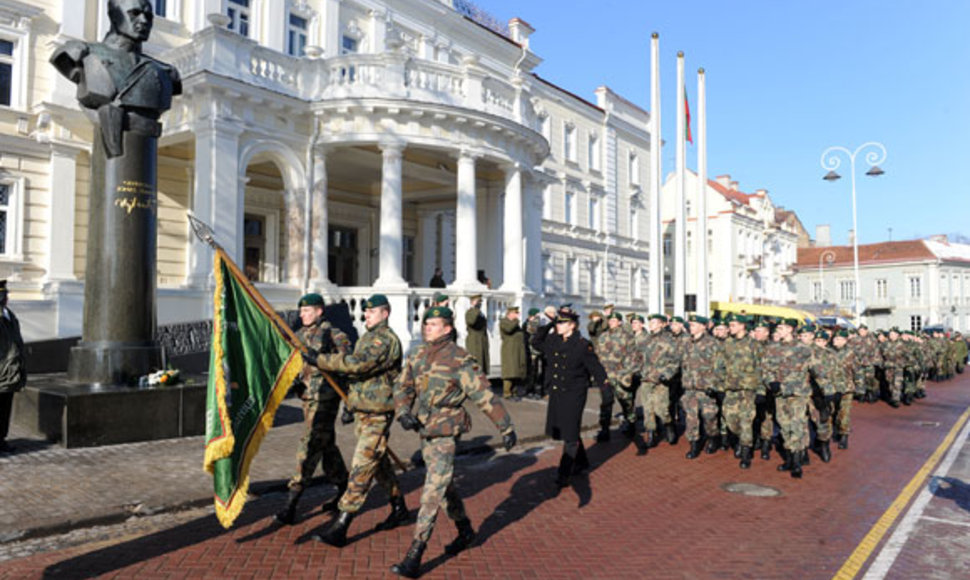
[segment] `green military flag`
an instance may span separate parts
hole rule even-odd
[[[215,277],[214,312],[206,411],[206,431],[204,469],[213,475],[216,515],[224,527],[230,527],[243,508],[248,494],[250,465],[267,431],[271,428],[275,413],[303,364],[296,340],[266,301],[238,269],[220,247],[215,249]]]

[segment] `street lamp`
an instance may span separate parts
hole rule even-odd
[[[830,249],[821,253],[819,257],[819,265],[818,269],[819,273],[820,288],[819,297],[819,302],[824,303],[824,278],[823,261],[831,265],[835,260],[835,252]]]
[[[861,323],[861,318],[859,294],[861,290],[858,259],[858,246],[859,232],[857,224],[856,179],[855,163],[857,155],[861,152],[868,150],[864,157],[865,161],[870,167],[866,175],[874,177],[884,174],[884,171],[876,165],[885,161],[887,154],[885,146],[878,142],[866,142],[853,151],[841,146],[834,146],[827,149],[821,154],[821,167],[829,172],[822,178],[827,181],[832,182],[842,177],[834,171],[841,165],[840,152],[849,158],[850,164],[853,223],[853,251],[855,284],[854,297],[855,324]]]

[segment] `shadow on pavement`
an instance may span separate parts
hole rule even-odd
[[[930,484],[930,490],[937,498],[953,500],[958,507],[965,511],[970,512],[970,485],[958,479],[947,477],[932,477]]]

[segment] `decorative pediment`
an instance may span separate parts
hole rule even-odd
[[[0,24],[9,26],[25,30],[29,28],[32,19],[44,12],[41,8],[16,0],[0,0]]]

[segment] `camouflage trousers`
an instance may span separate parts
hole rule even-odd
[[[431,538],[440,505],[444,503],[447,516],[454,521],[467,519],[463,503],[455,488],[453,479],[457,437],[442,436],[421,440],[422,456],[427,469],[414,535],[415,540],[426,542]]]
[[[621,385],[619,381],[609,380],[616,400],[618,402],[624,419],[632,425],[636,422],[635,400],[636,390],[632,385],[628,388]],[[634,380],[634,385],[637,383]]]
[[[853,392],[846,392],[836,396],[835,424],[836,432],[842,435],[846,435],[851,432],[850,423],[850,419],[853,396]]]
[[[393,414],[354,412],[357,443],[352,461],[347,490],[341,498],[338,507],[339,511],[355,513],[360,510],[374,479],[385,490],[390,497],[396,497],[401,495],[399,483],[387,454],[387,447],[391,422]]]
[[[345,488],[348,480],[348,471],[341,454],[336,445],[334,427],[339,405],[339,399],[320,401],[312,399],[303,401],[304,423],[304,433],[300,441],[297,453],[297,472],[289,482],[288,487],[295,491],[302,491],[312,478],[318,463],[322,464],[323,472],[330,481],[340,489]]]
[[[690,389],[685,391],[680,400],[681,406],[684,410],[686,417],[686,425],[685,436],[690,441],[696,441],[700,439],[700,425],[703,420],[704,432],[708,437],[718,433],[717,417],[718,411],[716,400],[708,395],[703,391]]]
[[[885,373],[886,381],[889,388],[890,396],[891,401],[899,402],[903,390],[904,380],[904,374],[902,369],[894,368],[886,368]]]
[[[753,446],[754,439],[753,430],[753,425],[756,413],[755,398],[756,392],[748,390],[726,391],[721,410],[728,430],[738,436],[741,446],[749,447]]]
[[[879,392],[879,385],[876,379],[875,370],[873,366],[862,366],[857,369],[855,376],[855,393],[856,397],[864,396],[867,392],[871,392],[878,396]]]
[[[917,392],[917,384],[921,375],[921,370],[911,368],[907,368],[903,374],[903,393],[911,395]]]
[[[828,411],[826,416],[826,420],[822,421],[822,415],[821,410],[811,398],[808,402],[809,416],[811,421],[816,427],[816,437],[817,441],[830,441],[833,431],[833,415],[832,410],[829,406]],[[830,405],[822,401],[819,405]]]
[[[648,431],[657,431],[657,418],[659,417],[663,425],[671,422],[670,402],[670,389],[665,383],[655,383],[643,382],[639,390],[640,396],[639,396],[644,413],[644,428]]]
[[[768,441],[772,439],[774,435],[775,422],[774,403],[774,398],[768,395],[760,410],[756,409],[756,424],[759,438],[764,441]]]
[[[777,397],[776,402],[776,414],[785,448],[789,451],[801,451],[807,449],[809,444],[808,413],[810,401],[809,397],[801,396],[790,396],[788,397]]]

